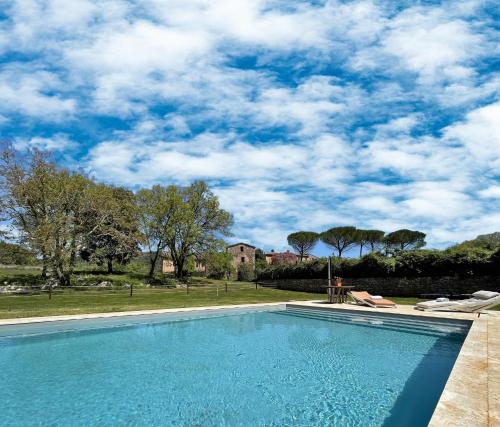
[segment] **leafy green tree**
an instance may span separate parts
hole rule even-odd
[[[163,250],[167,247],[168,241],[171,237],[173,233],[173,219],[179,217],[179,210],[183,202],[180,194],[176,186],[172,185],[165,187],[159,185],[155,185],[150,189],[143,189],[139,190],[136,196],[136,202],[138,211],[139,229],[141,236],[141,241],[148,251],[150,268],[149,269],[149,277],[153,278],[157,262]]]
[[[48,156],[37,151],[31,153],[22,159],[11,150],[5,150],[2,154],[0,169],[2,196],[2,209],[5,216],[17,230],[21,241],[42,257],[45,266],[61,286],[70,284],[70,277],[75,264],[77,248],[83,233],[81,225],[81,213],[97,202],[88,194],[93,185],[91,181],[83,176],[58,167],[49,160]]]
[[[363,247],[367,244],[366,239],[366,232],[367,230],[360,229],[356,229],[356,243],[359,247],[360,249],[359,255],[360,259],[362,257]]]
[[[337,251],[339,259],[341,258],[343,253],[356,245],[358,237],[356,228],[352,226],[344,226],[342,227],[335,227],[328,230],[320,234],[320,239],[327,245],[333,248]]]
[[[255,253],[255,268],[256,270],[260,270],[265,269],[268,265],[265,254],[263,250],[259,248],[256,248]]]
[[[425,240],[426,234],[422,232],[405,229],[401,229],[390,233],[386,235],[384,239],[384,243],[389,251],[390,250],[402,251],[407,250],[423,248],[426,244]]]
[[[241,264],[238,269],[237,274],[237,280],[240,281],[251,281],[255,279],[255,272],[253,268],[252,268],[250,264]]]
[[[288,243],[298,254],[301,262],[305,256],[309,255],[310,251],[314,248],[319,239],[319,234],[314,232],[303,231],[299,231],[288,235],[287,239]]]
[[[205,253],[224,249],[225,245],[221,238],[231,235],[230,230],[233,223],[233,218],[231,214],[221,208],[217,197],[212,193],[204,182],[199,181],[186,188],[176,190],[180,200],[173,218],[166,243],[176,271],[176,276],[182,280],[184,265],[190,256],[200,256]]]
[[[496,232],[488,234],[480,235],[474,239],[467,241],[461,243],[450,247],[447,251],[456,252],[460,252],[472,250],[477,249],[484,249],[490,251],[494,251],[500,248],[500,232]]]
[[[369,246],[372,253],[377,247],[382,246],[383,242],[384,232],[380,230],[367,230],[357,229],[358,237],[357,243],[360,247],[360,257],[362,257],[363,246]]]
[[[123,265],[128,263],[139,252],[138,212],[133,193],[123,188],[112,187],[105,185],[96,185],[94,189],[95,196],[100,202],[97,207],[98,211],[90,209],[83,214],[83,224],[84,230],[93,230],[93,233],[85,233],[85,238],[81,244],[80,255],[85,261],[94,262],[100,265],[106,264],[108,274],[113,273],[113,261]],[[107,211],[105,217],[101,222],[103,210]]]
[[[207,274],[210,277],[217,279],[221,279],[225,278],[229,274],[234,273],[234,268],[232,264],[232,257],[230,253],[226,252],[212,252],[203,257],[206,264]]]
[[[0,264],[15,265],[34,265],[39,264],[39,260],[36,259],[36,255],[29,249],[21,245],[13,243],[9,243],[4,241],[0,241]]]

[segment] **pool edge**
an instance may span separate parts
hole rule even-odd
[[[487,314],[474,320],[460,351],[428,426],[433,427],[449,425],[460,426],[488,426],[488,414],[489,410],[488,397],[488,323]]]
[[[196,311],[210,311],[220,309],[243,308],[251,307],[280,306],[287,304],[286,300],[285,302],[262,303],[252,304],[226,305],[211,306],[189,307],[163,309],[143,310],[116,312],[93,313],[66,315],[47,316],[16,318],[0,319],[0,327],[5,326],[9,326],[25,324],[63,321],[80,320],[106,318],[119,317],[136,316],[156,314],[161,314],[176,313]]]

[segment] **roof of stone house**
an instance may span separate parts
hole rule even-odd
[[[254,249],[256,248],[256,247],[246,243],[242,242],[238,243],[237,243],[230,245],[228,245],[227,248],[243,245],[244,246],[250,247]]]

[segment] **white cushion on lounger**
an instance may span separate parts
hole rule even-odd
[[[379,295],[375,295],[370,298],[373,300],[379,300],[383,299],[383,297]]]
[[[448,302],[449,300],[449,298],[444,297],[440,297],[436,299],[436,302]]]
[[[500,293],[496,292],[488,291],[481,290],[474,293],[472,295],[474,298],[482,300],[487,300],[496,297],[500,295]]]

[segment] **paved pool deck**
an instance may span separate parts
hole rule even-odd
[[[480,315],[465,313],[427,312],[415,310],[413,306],[403,305],[390,309],[364,307],[351,304],[328,304],[323,301],[291,301],[287,302],[197,307],[168,309],[70,315],[7,319],[0,319],[0,326],[48,322],[119,317],[156,314],[209,311],[232,308],[263,307],[290,305],[299,305],[304,307],[331,310],[354,310],[362,312],[372,312],[421,317],[472,320],[472,325],[429,424],[432,427],[452,426],[461,427],[500,427],[500,312],[488,311]]]

